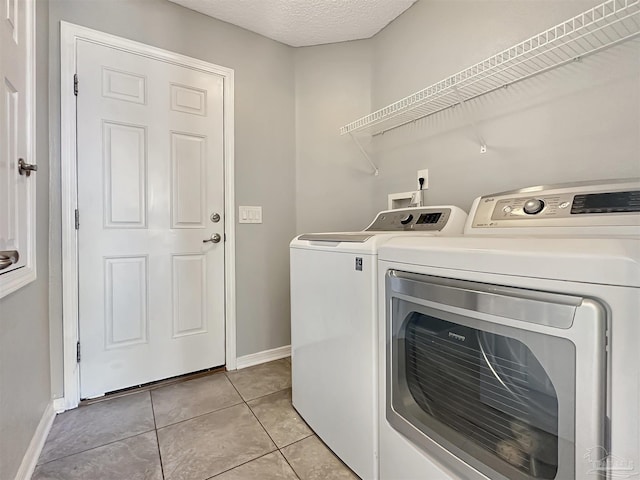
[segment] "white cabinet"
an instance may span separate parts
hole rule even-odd
[[[27,165],[35,163],[35,82],[35,55],[34,0],[0,0],[0,299],[35,279],[35,191],[36,185],[35,174],[19,169],[20,158]]]

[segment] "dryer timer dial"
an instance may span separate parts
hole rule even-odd
[[[536,214],[543,210],[545,204],[543,200],[537,199],[529,199],[524,203],[523,210],[526,214],[530,214],[531,215]]]

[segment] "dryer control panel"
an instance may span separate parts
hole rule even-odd
[[[465,233],[482,233],[475,229],[525,228],[529,227],[538,229],[544,227],[575,227],[640,226],[640,179],[625,179],[602,182],[587,182],[549,186],[532,187],[524,189],[479,197],[474,203]]]

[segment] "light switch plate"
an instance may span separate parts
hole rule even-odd
[[[251,223],[258,224],[262,223],[262,206],[239,206],[239,223]]]

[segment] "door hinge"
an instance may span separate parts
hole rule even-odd
[[[78,94],[78,75],[76,74],[74,74],[74,95],[77,96]]]
[[[79,228],[79,210],[77,209],[75,209],[75,229],[78,230]]]
[[[77,345],[77,355],[76,360],[77,358],[77,363],[80,363],[81,358],[81,354],[80,343],[78,340]]]

